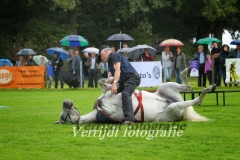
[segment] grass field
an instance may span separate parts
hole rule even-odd
[[[208,122],[193,122],[183,121],[176,124],[181,125],[187,125],[181,137],[174,136],[166,137],[154,136],[151,140],[147,140],[145,136],[123,136],[128,126],[121,126],[121,129],[116,137],[106,137],[102,140],[98,137],[94,136],[84,137],[79,134],[74,137],[73,132],[74,125],[55,125],[54,122],[59,120],[62,101],[66,98],[73,100],[81,114],[85,114],[91,111],[95,100],[101,93],[99,89],[66,89],[46,89],[0,90],[0,106],[5,106],[5,108],[0,108],[0,159],[6,160],[13,159],[56,159],[60,160],[73,159],[130,159],[132,160],[147,159],[151,160],[156,159],[209,159],[240,159],[239,149],[240,143],[239,137],[240,133],[239,125],[240,121],[239,115],[240,111],[239,102],[240,93],[226,93],[227,106],[222,106],[221,100],[219,106],[216,106],[215,99],[215,94],[207,94],[201,106],[194,106],[196,111],[213,120]],[[168,123],[147,123],[146,125],[153,125],[166,124],[171,125],[174,123],[170,122]],[[195,82],[191,82],[192,86],[196,86]],[[194,88],[194,90],[200,90],[200,88]],[[225,87],[220,88],[225,90]],[[234,88],[239,90],[239,87]]]

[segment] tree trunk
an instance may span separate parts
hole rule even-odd
[[[136,11],[134,15],[135,21],[135,25],[137,29],[139,25],[139,19],[140,15],[139,17],[139,11]]]
[[[214,31],[213,29],[214,37],[220,39],[218,40],[222,40],[223,29],[224,29],[223,25],[221,21],[215,21],[214,26]],[[222,43],[218,43],[218,46],[221,47],[222,45]]]
[[[197,28],[197,31],[196,40],[200,40],[199,39],[208,37],[211,30],[211,29],[210,25],[211,26],[209,22],[206,22],[208,21],[204,19],[204,22],[203,20],[201,21],[200,22],[200,23]],[[208,45],[206,44],[205,43],[204,48],[205,53],[209,52],[208,51]]]
[[[78,11],[78,7],[77,6],[71,11],[69,11],[69,22],[71,33],[72,34],[77,34],[77,29],[79,25],[78,24],[77,19]]]

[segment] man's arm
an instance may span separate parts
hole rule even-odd
[[[122,63],[118,62],[113,65],[113,66],[115,70],[114,77],[114,83],[113,81],[111,89],[112,93],[117,93],[117,87],[116,82],[118,82],[120,78],[121,69],[120,68],[121,64]]]

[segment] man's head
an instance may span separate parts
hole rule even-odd
[[[19,58],[20,62],[21,61],[24,59],[23,55],[20,55]]]
[[[115,52],[115,47],[113,45],[111,48],[112,52]]]
[[[123,48],[128,48],[128,46],[125,42],[123,45]]]
[[[102,62],[108,62],[108,59],[109,55],[112,51],[112,50],[109,46],[105,45],[104,45],[100,47],[99,50],[99,55],[100,55],[102,60],[104,61]]]
[[[73,50],[70,49],[69,51],[69,55],[72,56],[73,56]]]
[[[148,48],[144,48],[144,53],[148,53]]]
[[[212,44],[214,48],[218,48],[217,42],[215,41],[213,41]]]
[[[54,52],[53,56],[56,60],[59,56],[60,55],[56,52]]]
[[[84,52],[84,57],[87,58],[89,57],[89,54],[86,52]]]
[[[199,45],[198,48],[198,53],[204,52],[203,51],[204,48],[203,45]]]
[[[74,56],[77,57],[79,56],[79,51],[77,50],[74,51]]]

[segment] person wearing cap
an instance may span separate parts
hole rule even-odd
[[[219,48],[217,42],[215,41],[212,42],[213,48],[211,51],[211,55],[214,57],[214,84],[218,85],[216,86],[221,86],[221,65],[219,59],[219,57],[221,50],[220,46]]]
[[[99,55],[100,55],[103,62],[108,62],[108,77],[112,77],[115,79],[114,80],[111,87],[111,92],[113,93],[117,93],[122,92],[122,107],[125,120],[124,124],[133,124],[135,121],[132,102],[132,95],[137,86],[139,86],[141,80],[139,75],[128,60],[122,55],[116,52],[112,52],[111,48],[106,45],[104,45],[99,48]],[[117,83],[119,83],[119,87],[117,87]]]
[[[61,84],[61,88],[63,88],[64,85],[63,80],[61,76],[61,68],[63,65],[63,60],[59,57],[59,53],[55,52],[54,51],[54,56],[53,54],[54,58],[52,62],[54,63],[52,63],[54,71],[55,88],[56,90],[58,87],[58,79],[59,79]]]

